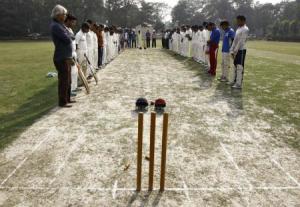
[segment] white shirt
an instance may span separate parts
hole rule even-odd
[[[93,35],[91,30],[87,33],[86,34],[87,47],[89,51],[93,50],[94,46],[93,45]]]
[[[98,50],[98,38],[96,33],[92,31],[91,34],[92,32],[93,44],[93,48],[94,50]]]
[[[231,53],[237,54],[239,50],[245,50],[246,48],[246,44],[249,33],[249,28],[245,25],[243,26],[238,28],[236,32],[236,33],[231,49],[230,48]]]
[[[76,40],[73,40],[72,43],[72,57],[76,59],[77,58],[76,49]],[[72,29],[67,27],[66,27],[71,34],[74,35],[74,33]]]
[[[107,44],[106,34],[103,30],[102,32],[103,42],[103,43],[104,48]]]
[[[84,33],[80,30],[76,35],[75,37],[75,41],[77,46],[77,50],[83,53],[87,53],[87,46],[86,33]]]

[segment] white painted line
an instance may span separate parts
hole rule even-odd
[[[230,160],[238,172],[243,176],[245,180],[248,184],[249,185],[249,189],[253,189],[253,187],[249,180],[247,179],[245,174],[238,166],[233,157],[226,148],[222,142],[220,142],[221,147],[229,160]]]
[[[61,172],[65,166],[67,161],[68,161],[71,156],[76,149],[77,148],[82,144],[84,143],[84,139],[83,139],[85,131],[81,131],[81,132],[76,140],[72,146],[70,151],[64,156],[64,160],[59,166],[55,172],[54,174],[54,178],[50,181],[50,185],[51,185],[56,181],[57,177]]]
[[[28,157],[32,155],[47,139],[48,141],[48,138],[50,134],[53,130],[53,128],[50,128],[50,129],[45,138],[35,146],[29,155],[22,160],[10,174],[1,182],[0,187],[0,188],[3,187],[4,184],[15,174],[18,169],[22,167],[24,163],[28,160]]]
[[[188,188],[184,180],[183,181],[183,186],[184,192],[189,202],[190,201],[192,201],[190,199],[189,192]]]
[[[300,184],[294,177],[290,175],[290,173],[285,170],[280,163],[275,160],[276,159],[270,158],[273,163],[281,170],[288,176],[290,180],[292,180],[299,188],[300,186]]]
[[[112,195],[113,199],[117,199],[116,198],[117,189],[118,181],[116,180],[113,186],[112,191]]]
[[[166,188],[165,191],[171,191],[169,192],[180,191],[184,192],[187,191],[236,191],[241,190],[245,191],[256,190],[262,190],[266,191],[271,190],[269,191],[276,190],[280,191],[283,190],[300,190],[300,187],[294,186],[279,187],[271,186],[270,187],[266,186],[262,186],[260,187],[255,187],[251,188],[245,187],[242,188],[238,187],[237,188],[231,187],[212,187],[190,188]],[[134,188],[108,188],[86,187],[42,187],[34,186],[32,187],[0,187],[0,190],[34,190],[66,190],[72,190],[85,191],[92,190],[90,191],[111,192],[115,191],[118,192],[118,191],[133,192],[137,190]],[[148,190],[149,189],[143,188],[142,191],[147,192]],[[155,187],[154,191],[159,191],[160,189]]]
[[[22,167],[23,164],[27,161],[28,157],[25,157],[16,167],[5,179],[1,182],[0,187],[1,187],[13,176],[20,167]]]

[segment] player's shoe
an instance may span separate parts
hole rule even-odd
[[[237,84],[235,84],[231,87],[234,89],[242,89],[241,85]]]

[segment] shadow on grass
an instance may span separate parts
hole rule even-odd
[[[13,142],[23,132],[37,120],[46,114],[57,105],[57,82],[52,84],[29,99],[15,111],[12,113],[5,114],[2,116],[0,116],[0,124],[1,122],[0,131],[0,150],[1,150]]]

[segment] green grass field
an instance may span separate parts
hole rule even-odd
[[[55,107],[57,98],[56,89],[56,79],[47,79],[46,76],[47,72],[51,71],[55,71],[52,61],[52,54],[53,48],[52,43],[48,42],[0,42],[0,70],[1,74],[0,79],[2,86],[0,89],[0,140],[0,148],[2,148],[13,141],[16,137],[36,120],[48,112],[51,108]]]
[[[3,85],[0,89],[0,149],[6,146],[14,140],[23,131],[37,119],[44,115],[52,108],[56,106],[57,95],[56,92],[57,83],[56,79],[47,79],[46,74],[50,71],[55,71],[52,61],[53,45],[49,42],[1,42],[0,45],[0,81]],[[300,139],[297,135],[300,129],[300,109],[299,105],[300,101],[300,64],[300,43],[294,43],[273,42],[257,41],[251,41],[249,44],[249,51],[246,65],[245,86],[242,95],[247,100],[252,99],[266,108],[275,111],[268,117],[264,118],[268,120],[276,127],[286,123],[292,125],[295,130],[291,130],[290,134],[286,135],[286,142],[292,146],[300,150]],[[279,134],[274,134],[274,136],[284,136]],[[282,61],[278,56],[283,57]],[[261,116],[257,112],[256,116]]]

